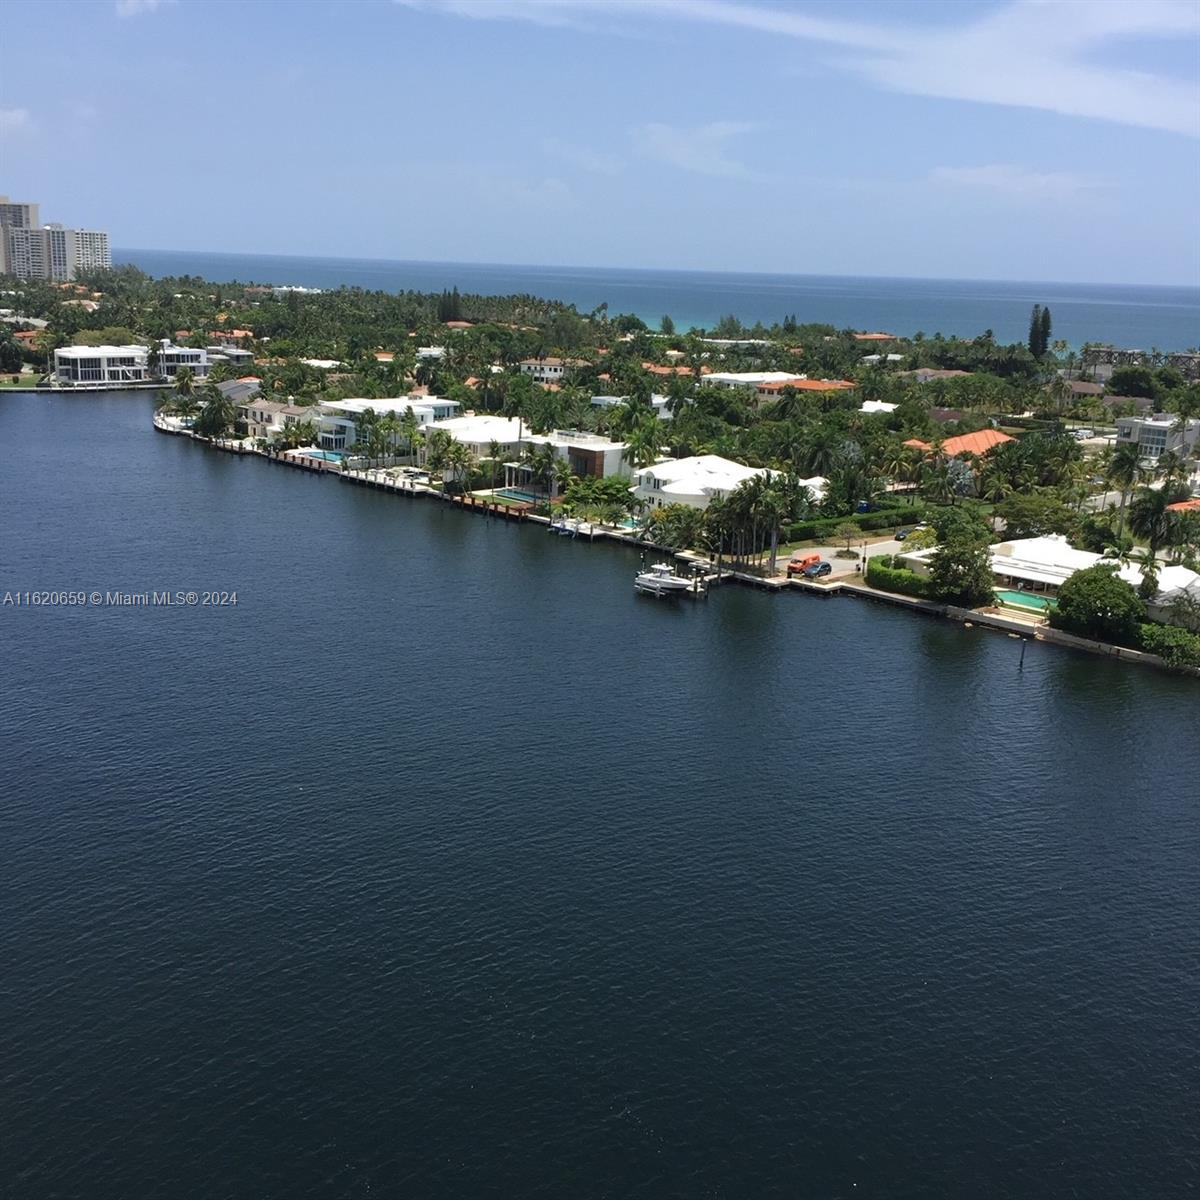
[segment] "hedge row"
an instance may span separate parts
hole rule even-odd
[[[1200,635],[1177,626],[1143,623],[1140,627],[1141,650],[1161,657],[1167,665],[1174,667],[1200,667]]]
[[[886,565],[881,557],[875,557],[868,560],[867,579],[868,583],[883,590],[928,599],[933,599],[929,581],[906,568],[898,568]]]
[[[925,519],[927,514],[925,507],[914,505],[866,513],[859,513],[838,517],[816,518],[794,523],[784,528],[785,541],[804,541],[829,536],[841,525],[854,524],[863,532],[891,529],[914,524]]]

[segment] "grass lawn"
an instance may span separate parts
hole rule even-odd
[[[493,495],[489,493],[475,493],[476,498],[489,504],[493,504],[504,507],[527,507],[530,502],[511,497],[500,495]]]
[[[29,390],[39,385],[39,377],[35,375],[21,376],[18,382],[14,382],[11,376],[6,375],[0,378],[0,388],[7,388],[13,390]]]

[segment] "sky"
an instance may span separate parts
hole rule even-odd
[[[5,0],[5,27],[31,30],[24,44],[63,47],[63,54],[7,56],[0,72],[0,193],[41,203],[42,220],[110,230],[114,246],[429,260],[896,276],[1200,285],[1200,4],[1193,0],[783,3],[779,0],[257,0]]]

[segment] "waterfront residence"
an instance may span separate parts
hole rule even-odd
[[[659,508],[674,504],[684,504],[692,508],[705,509],[714,500],[724,499],[750,478],[772,474],[767,468],[753,468],[716,455],[708,454],[679,459],[666,459],[634,472],[632,493],[650,508]],[[826,481],[822,476],[798,481],[809,488],[815,501],[823,497]]]
[[[528,445],[530,436],[528,426],[520,419],[487,414],[473,414],[455,417],[439,422],[437,428],[446,433],[455,441],[467,447],[477,459],[491,458],[492,443],[496,443],[501,458],[512,458],[520,455],[524,446]]]
[[[149,347],[140,345],[107,346],[73,346],[56,349],[54,353],[54,380],[60,386],[114,385],[147,382]]]
[[[1101,555],[1075,548],[1061,535],[1047,535],[998,543],[990,547],[989,552],[997,589],[1013,591],[1051,599],[1057,595],[1061,585],[1077,571],[1092,567],[1106,560]],[[1149,617],[1162,621],[1168,620],[1172,604],[1183,594],[1200,599],[1200,574],[1181,566],[1163,564],[1160,569],[1156,593],[1147,604]],[[899,560],[918,575],[929,577],[930,561],[936,552],[934,547],[898,555]],[[1133,587],[1138,588],[1142,581],[1141,568],[1134,563],[1118,567],[1117,574]]]
[[[207,349],[183,347],[172,344],[169,339],[160,339],[156,372],[161,379],[174,380],[181,368],[187,367],[195,378],[202,379],[206,378],[212,367]]]
[[[323,402],[316,407],[314,418],[318,424],[320,447],[327,450],[344,451],[358,442],[358,424],[366,410],[372,410],[378,418],[390,416],[402,421],[411,409],[421,428],[448,421],[455,416],[461,406],[459,402],[437,397],[368,398],[353,398]],[[397,448],[404,442],[403,435],[397,433],[393,438],[393,448]]]
[[[519,365],[521,373],[531,377],[537,384],[561,384],[571,370],[589,365],[583,360],[554,357],[523,359]]]
[[[1170,451],[1185,457],[1192,457],[1197,455],[1197,445],[1200,440],[1200,420],[1190,420],[1184,428],[1179,428],[1178,418],[1172,414],[1158,413],[1151,416],[1134,416],[1117,418],[1117,444],[1136,444],[1142,458],[1156,460],[1165,452]]]
[[[315,406],[301,406],[268,400],[257,396],[236,405],[246,424],[248,436],[253,438],[272,439],[291,426],[314,420],[316,412]]]
[[[234,380],[217,383],[216,388],[236,407],[241,407],[243,403],[252,399],[261,392],[261,379],[256,376],[245,376]]]

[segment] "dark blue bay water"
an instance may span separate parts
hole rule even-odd
[[[146,396],[39,397],[0,396],[0,589],[237,589],[236,609],[0,609],[0,1194],[5,1200],[430,1197],[1174,1197],[1194,1194],[1200,1173],[1200,690],[1194,682],[1031,644],[1021,673],[1015,641],[862,603],[727,589],[680,608],[633,596],[630,551],[580,544],[208,450],[152,432]]]
[[[747,325],[776,323],[792,312],[801,320],[908,335],[920,332],[973,337],[990,328],[1004,342],[1025,340],[1032,306],[1038,302],[1052,307],[1054,336],[1078,347],[1089,341],[1143,349],[1181,350],[1200,346],[1200,287],[1180,287],[844,277],[367,260],[151,250],[117,250],[113,256],[118,263],[132,263],[154,276],[194,274],[212,280],[298,285],[328,289],[345,285],[382,290],[439,291],[457,286],[461,291],[482,294],[533,294],[574,304],[585,313],[607,302],[611,313],[633,312],[657,328],[661,315],[670,314],[679,328],[715,326],[724,314],[734,314]]]

